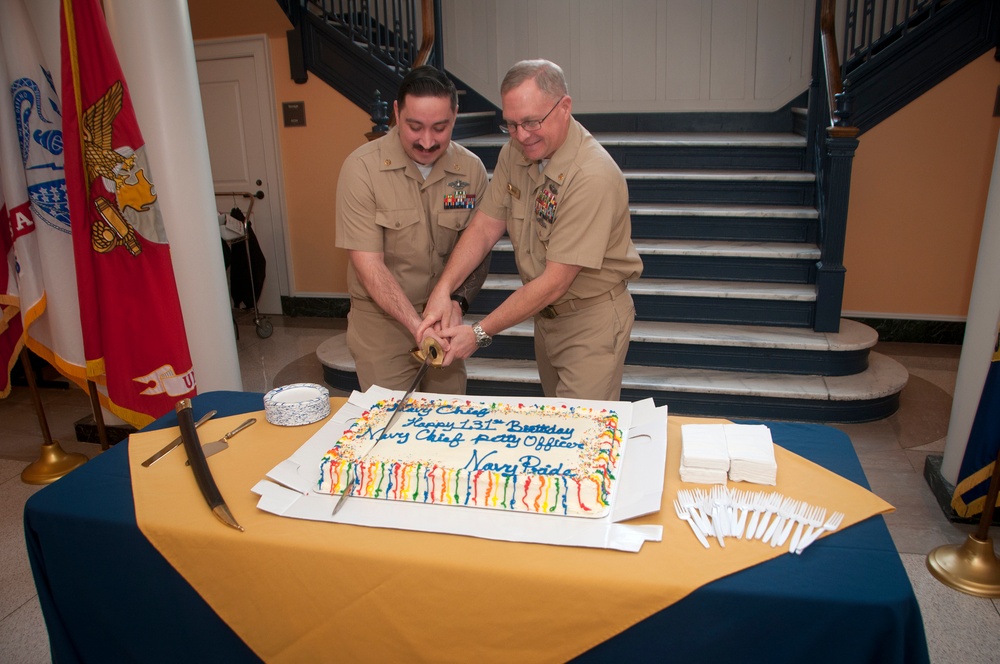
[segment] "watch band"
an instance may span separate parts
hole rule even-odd
[[[461,311],[463,315],[467,314],[469,309],[469,304],[467,300],[464,296],[459,294],[453,293],[450,297],[455,302],[459,303]]]
[[[492,337],[483,330],[480,323],[478,322],[473,325],[472,329],[476,337],[476,343],[479,348],[487,348],[492,342]]]

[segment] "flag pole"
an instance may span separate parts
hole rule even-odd
[[[84,454],[64,452],[58,442],[52,439],[38,390],[27,347],[22,347],[20,358],[32,397],[43,438],[39,459],[28,465],[21,473],[21,478],[24,483],[31,484],[48,484],[53,482],[86,462],[88,458]]]
[[[90,398],[99,440],[102,451],[106,451],[109,447],[105,424],[99,398],[98,389],[96,383],[92,380],[88,380],[88,390]]]
[[[1000,449],[994,464],[993,473],[978,527],[976,533],[970,534],[962,545],[943,545],[933,550],[928,554],[926,564],[932,575],[947,586],[971,595],[992,598],[1000,598],[1000,561],[995,554],[993,540],[988,534],[993,518],[997,497],[1000,492]]]

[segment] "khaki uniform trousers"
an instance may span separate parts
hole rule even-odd
[[[554,318],[534,317],[535,330],[534,339],[536,360],[544,394],[548,397],[619,401],[620,397],[624,363],[635,315],[635,308],[630,293],[626,290],[611,299],[583,309],[563,313]]]
[[[365,392],[372,384],[393,390],[408,390],[421,365],[410,353],[415,343],[413,337],[403,325],[368,302],[352,299],[351,308],[348,314],[347,340],[349,349],[354,359],[361,390]],[[419,391],[447,394],[466,394],[466,371],[464,362],[457,361],[448,367],[430,367],[419,386]]]

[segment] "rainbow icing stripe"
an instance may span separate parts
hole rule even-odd
[[[531,405],[419,398],[407,401],[401,416],[371,455],[365,456],[393,412],[397,400],[383,400],[372,405],[346,431],[320,462],[319,492],[341,493],[353,476],[356,480],[352,495],[376,499],[476,507],[543,514],[600,517],[608,513],[621,457],[622,437],[616,412],[580,406]]]

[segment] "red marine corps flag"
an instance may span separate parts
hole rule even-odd
[[[180,398],[194,396],[196,387],[165,231],[156,199],[154,181],[128,91],[98,0],[62,0],[62,95],[66,177],[88,378],[107,386],[107,408],[126,421],[140,427],[170,410]]]

